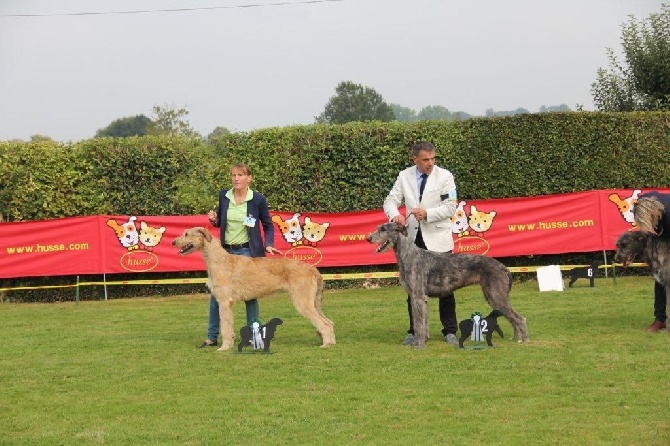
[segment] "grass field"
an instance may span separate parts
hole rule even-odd
[[[670,441],[670,411],[667,407],[670,333],[648,334],[643,330],[652,322],[653,283],[650,277],[629,277],[616,280],[599,278],[592,289],[584,279],[562,292],[539,292],[535,281],[514,285],[512,305],[527,318],[531,342],[522,346],[511,340],[512,328],[506,320],[499,319],[507,338],[494,337],[495,349],[455,349],[441,340],[436,301],[431,301],[431,338],[423,351],[401,346],[407,323],[405,295],[399,287],[326,292],[323,311],[335,322],[338,345],[322,350],[311,325],[297,314],[283,293],[261,301],[262,321],[278,315],[284,320],[273,341],[272,354],[223,352],[195,348],[205,337],[209,296],[204,295],[48,304],[0,304],[0,444],[60,445],[79,444],[154,444],[379,445],[437,444],[564,445],[667,445]],[[477,287],[457,291],[459,321],[475,311],[489,312]],[[236,329],[244,324],[244,304],[236,307]]]

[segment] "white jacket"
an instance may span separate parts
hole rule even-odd
[[[439,252],[452,251],[454,246],[450,218],[456,211],[457,205],[456,186],[452,173],[445,169],[435,166],[427,178],[421,202],[419,202],[419,194],[417,184],[417,167],[414,165],[400,172],[391,190],[385,200],[383,206],[386,216],[391,220],[400,214],[399,208],[404,202],[406,209],[408,236],[414,241],[420,223],[410,214],[412,208],[421,208],[427,210],[427,219],[421,223],[422,236],[428,250]]]

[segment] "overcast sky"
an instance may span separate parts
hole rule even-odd
[[[205,137],[218,125],[236,131],[310,123],[320,114],[340,81],[349,80],[375,89],[389,103],[396,103],[420,111],[424,106],[435,105],[482,116],[487,109],[512,110],[522,107],[534,112],[543,106],[566,104],[574,110],[579,103],[587,110],[594,109],[589,86],[595,81],[598,67],[609,67],[606,48],[621,51],[621,26],[633,14],[639,21],[660,10],[660,0],[344,0],[340,1],[270,0],[0,0],[0,140],[27,139],[38,133],[62,141],[87,139],[118,118],[143,114],[152,117],[153,105],[189,109],[188,122]],[[164,11],[182,8],[186,11]]]

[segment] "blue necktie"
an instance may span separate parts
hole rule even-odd
[[[419,201],[421,201],[424,189],[425,189],[425,185],[427,181],[428,174],[424,173],[421,176],[421,182],[419,190]]]

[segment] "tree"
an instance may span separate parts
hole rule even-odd
[[[35,142],[33,143],[42,142],[51,142],[54,140],[49,136],[39,134],[35,134],[30,137],[30,142]]]
[[[397,121],[404,122],[414,122],[420,120],[465,120],[471,118],[471,115],[463,111],[451,112],[445,107],[441,106],[426,106],[418,113],[413,109],[396,104],[390,104],[390,105],[394,112]]]
[[[439,106],[424,106],[418,114],[418,120],[454,120],[453,114],[449,111],[446,107],[437,105]]]
[[[207,142],[211,143],[216,139],[224,135],[226,135],[230,134],[230,131],[226,128],[221,126],[217,126],[206,138]]]
[[[389,104],[393,111],[395,116],[395,120],[402,122],[413,122],[417,120],[417,114],[415,110],[408,107],[402,106],[398,104]]]
[[[490,117],[499,116],[497,117],[506,116],[513,116],[519,114],[526,114],[531,113],[527,109],[520,107],[515,110],[509,111],[495,111],[494,109],[490,108],[485,111],[485,112],[486,117]]]
[[[156,104],[153,108],[153,113],[154,117],[148,130],[148,134],[157,135],[161,134],[172,135],[178,135],[193,138],[200,138],[199,133],[193,129],[185,118],[190,113],[186,108],[176,109],[174,107],[166,105],[160,106]]]
[[[97,131],[95,137],[111,137],[118,138],[134,136],[141,136],[146,135],[151,124],[151,119],[141,113],[140,115],[120,118],[113,121],[106,127]]]
[[[540,113],[551,112],[567,112],[571,111],[570,107],[566,104],[560,104],[562,105],[554,106],[543,106],[545,105],[540,106],[539,111]]]
[[[622,26],[622,42],[624,61],[620,63],[611,48],[607,49],[610,66],[609,71],[599,67],[596,80],[591,86],[591,91],[596,108],[601,111],[665,110],[670,109],[670,5],[662,4],[660,13],[653,13],[645,20],[637,22],[634,16],[630,16],[630,21]]]
[[[456,120],[466,120],[471,118],[473,116],[463,111],[458,111],[453,113],[453,119]]]
[[[374,89],[348,81],[344,81],[339,83],[335,90],[336,94],[330,98],[324,109],[323,113],[315,118],[316,122],[332,124],[342,124],[348,122],[371,121],[377,120],[386,122],[393,121],[395,117],[393,110]]]

